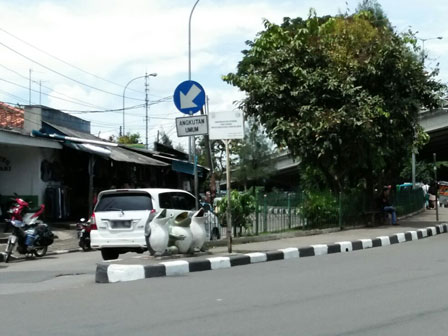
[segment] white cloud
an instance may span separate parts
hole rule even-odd
[[[78,81],[115,94],[111,95],[80,84],[63,77],[28,60],[0,45],[0,64],[18,72],[22,77],[0,66],[0,78],[15,82],[23,88],[1,81],[0,100],[12,102],[17,101],[11,94],[28,101],[29,69],[32,69],[33,104],[39,102],[39,81],[53,90],[43,89],[42,103],[51,107],[85,111],[89,107],[45,96],[45,92],[58,97],[54,91],[95,106],[112,109],[120,109],[122,105],[123,86],[133,78],[155,71],[159,76],[150,78],[150,100],[155,100],[172,95],[176,86],[188,78],[188,19],[195,0],[158,1],[154,0],[73,0],[10,1],[0,0],[0,27],[47,52],[89,72],[121,85],[117,86],[81,72],[30,47],[0,30],[0,42],[35,61]],[[307,17],[310,5],[314,7],[319,15],[334,14],[345,11],[347,6],[345,0],[318,0],[306,3],[290,0],[200,0],[193,14],[191,28],[192,78],[203,85],[210,99],[210,110],[226,111],[236,107],[231,103],[242,98],[243,94],[233,87],[222,82],[221,76],[235,70],[246,40],[253,40],[258,32],[263,29],[263,17],[279,24],[283,17]],[[425,44],[430,55],[441,63],[441,78],[447,79],[448,29],[440,30],[444,23],[448,5],[440,1],[428,0],[423,8],[420,1],[401,1],[385,2],[383,8],[393,24],[402,30],[411,25],[425,37],[443,35],[443,40]],[[160,127],[173,135],[174,118],[181,115],[170,102],[151,106],[150,114],[154,116],[167,116],[170,120],[150,119],[150,138],[154,138]],[[92,121],[92,130],[96,133],[101,130],[102,134],[117,133],[122,121],[121,112],[76,115]],[[144,132],[144,108],[127,112],[126,130]],[[132,83],[126,91],[126,108],[135,104],[131,97],[144,97],[144,79]],[[348,1],[350,12],[356,8],[358,1]]]

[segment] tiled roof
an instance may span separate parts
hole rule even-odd
[[[2,102],[0,102],[0,128],[23,128],[24,122],[24,109],[17,108]]]

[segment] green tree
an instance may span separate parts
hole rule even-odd
[[[395,32],[386,17],[381,25],[375,16],[378,12],[362,9],[354,14],[319,17],[311,10],[307,20],[285,18],[283,23],[278,25],[265,21],[265,30],[259,33],[254,41],[247,42],[249,49],[244,51],[236,73],[230,73],[222,79],[246,92],[246,97],[240,104],[246,115],[255,117],[266,130],[270,138],[281,148],[288,148],[294,157],[298,157],[307,177],[314,182],[335,191],[362,186],[372,188],[373,183],[384,177],[399,175],[405,158],[409,158],[412,146],[419,148],[428,138],[418,123],[418,112],[421,107],[435,108],[445,87],[434,79],[437,71],[426,73],[418,53],[417,40],[412,32],[401,34]]]
[[[232,190],[230,196],[231,217],[232,225],[235,228],[240,227],[239,233],[242,234],[242,228],[248,228],[251,222],[250,216],[255,210],[255,200],[254,196],[249,193],[245,192],[239,192],[235,190]],[[221,225],[226,226],[227,224],[227,206],[228,204],[227,195],[217,202],[217,214],[220,221]]]
[[[121,144],[137,144],[141,143],[140,136],[140,134],[139,133],[135,133],[131,134],[129,131],[126,135],[119,136],[117,140],[118,143]]]
[[[168,147],[174,148],[173,147],[172,141],[169,137],[163,130],[161,131],[160,132],[160,143]],[[158,135],[157,141],[159,141],[159,137]]]
[[[235,179],[243,185],[245,190],[252,185],[255,185],[262,180],[267,178],[273,173],[274,167],[274,161],[272,157],[274,153],[273,146],[269,141],[264,133],[253,120],[248,120],[248,127],[246,127],[245,138],[238,150],[238,163],[234,175]]]

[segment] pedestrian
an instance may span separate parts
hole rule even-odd
[[[389,184],[388,186],[384,186],[380,197],[381,209],[386,213],[390,213],[392,217],[392,225],[397,225],[397,221],[396,210],[394,206],[392,206],[390,199],[390,195],[391,187]]]
[[[425,204],[425,208],[428,209],[429,209],[429,186],[425,181],[422,187],[422,188],[424,194]]]
[[[429,198],[429,205],[428,209],[435,209],[436,205],[436,199],[437,187],[435,182],[433,182],[429,188],[428,192]]]

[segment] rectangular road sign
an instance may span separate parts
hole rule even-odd
[[[209,117],[209,136],[210,140],[225,139],[244,139],[244,122],[243,113],[240,111],[233,111],[229,112],[210,112]]]
[[[208,133],[208,122],[207,115],[197,115],[199,116],[180,117],[176,118],[176,122],[177,136],[180,137],[190,136],[203,135]]]

